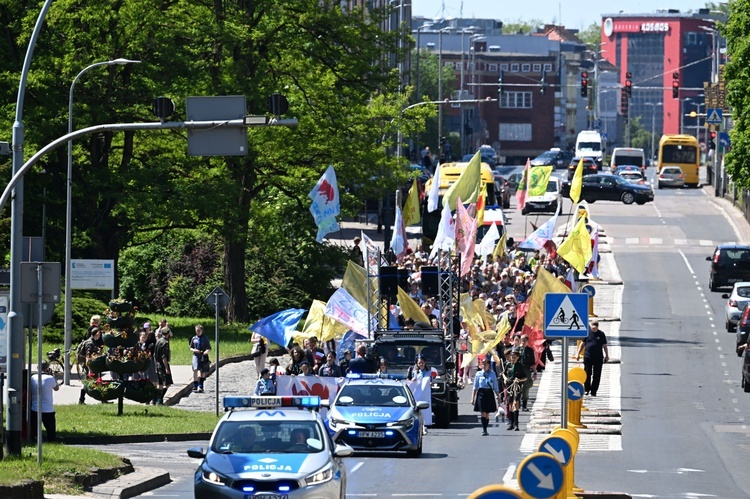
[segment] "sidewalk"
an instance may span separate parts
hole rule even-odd
[[[193,376],[192,367],[188,365],[171,365],[174,384],[169,389],[165,397],[165,402],[174,397],[187,385],[192,383]],[[77,404],[79,400],[82,387],[81,381],[75,375],[71,376],[70,385],[60,385],[60,390],[54,394],[54,401],[55,405],[66,405]],[[96,404],[101,403],[87,396],[85,400],[86,404]],[[143,405],[141,404],[124,398],[124,404],[130,404]]]

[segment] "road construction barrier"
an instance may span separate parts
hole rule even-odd
[[[570,456],[563,465],[564,479],[564,488],[555,497],[555,499],[578,499],[575,493],[582,493],[583,489],[579,487],[575,484],[575,458],[579,446],[580,438],[576,428],[562,428],[558,426],[552,430],[549,438],[556,437],[564,439],[570,447]],[[546,438],[540,443],[539,452],[545,452],[550,449],[544,448],[550,443],[555,448],[554,442],[547,442]]]
[[[569,387],[572,387],[571,383],[576,383],[575,386],[580,385],[580,397],[573,396],[578,390],[568,390],[568,425],[578,428],[587,428],[581,421],[581,414],[583,410],[588,410],[583,407],[583,392],[582,390],[585,385],[586,377],[586,373],[584,369],[580,367],[572,367],[568,373]]]

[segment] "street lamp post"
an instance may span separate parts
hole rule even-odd
[[[648,102],[644,104],[652,108],[652,116],[651,135],[650,158],[654,158],[655,140],[655,119],[656,109],[658,106],[662,106],[662,102],[654,103]]]
[[[72,341],[72,300],[71,275],[72,216],[72,140],[69,140],[67,146],[67,172],[66,195],[66,231],[65,254],[65,292],[64,315],[64,359],[65,363],[64,376],[65,385],[70,385],[70,353]],[[86,67],[76,75],[70,87],[69,96],[68,134],[72,133],[73,121],[73,94],[75,86],[80,77],[89,70],[101,66],[123,65],[137,63],[141,61],[119,58],[112,60],[94,63]]]

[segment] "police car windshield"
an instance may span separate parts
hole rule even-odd
[[[337,398],[336,404],[352,406],[404,407],[408,407],[410,404],[408,394],[405,387],[401,386],[378,384],[348,384],[343,386]]]
[[[218,428],[212,444],[212,451],[218,453],[315,453],[323,450],[323,438],[315,421],[231,421],[226,421]]]

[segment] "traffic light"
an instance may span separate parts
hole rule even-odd
[[[715,130],[710,132],[709,142],[708,147],[709,145],[709,149],[713,150],[716,149],[716,144],[715,140],[716,138],[716,134]]]
[[[630,98],[632,94],[632,73],[630,72],[626,72],[626,74],[625,87],[624,87],[627,98]]]
[[[504,71],[502,70],[500,70],[498,84],[498,93],[500,97],[503,93],[503,81]]]
[[[546,70],[543,70],[541,79],[540,84],[540,93],[543,95],[545,93],[546,81]]]
[[[624,88],[621,93],[620,112],[626,122],[628,121],[629,115],[629,101],[627,92]]]
[[[588,96],[588,72],[586,71],[582,71],[581,76],[581,85],[580,94],[583,98]]]
[[[679,98],[679,73],[675,71],[672,75],[673,80],[672,83],[672,97],[676,99]]]

